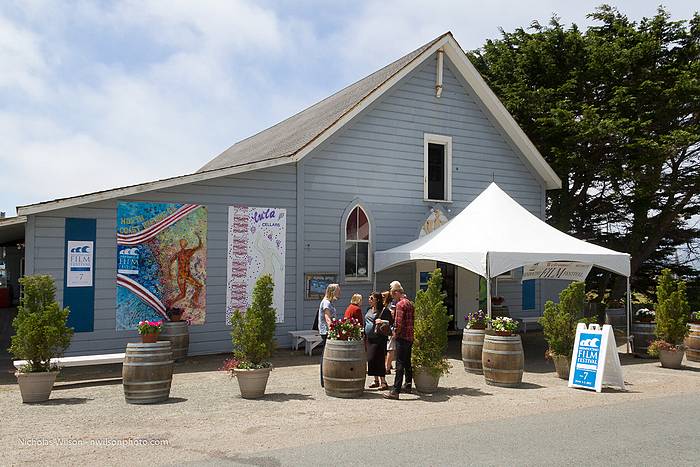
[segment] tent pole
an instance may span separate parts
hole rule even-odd
[[[489,258],[487,252],[486,257],[486,280],[487,302],[487,317],[490,319],[492,315],[491,291],[490,275]]]
[[[626,278],[626,292],[627,296],[626,305],[627,310],[626,311],[626,318],[627,334],[626,336],[627,340],[626,349],[626,353],[629,354],[630,352],[630,331],[631,309],[631,295],[630,278],[628,275]]]
[[[377,273],[375,272],[373,272],[373,291],[375,291],[378,289],[376,288],[377,282]]]

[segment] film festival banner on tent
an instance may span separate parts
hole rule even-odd
[[[589,263],[571,262],[543,262],[530,265],[524,266],[522,281],[536,279],[557,280],[584,281],[593,266]]]
[[[284,319],[286,231],[286,209],[262,208],[237,205],[229,207],[228,224],[227,298],[226,321],[228,323],[233,312],[237,309],[246,310],[251,304],[254,285],[258,278],[265,274],[271,274],[274,284],[273,306],[276,310],[278,323]]]
[[[139,321],[167,319],[166,309],[179,308],[184,311],[182,319],[193,325],[203,324],[205,320],[207,242],[207,210],[205,206],[189,204],[133,202],[119,202],[117,208],[117,297],[116,330],[135,329]]]

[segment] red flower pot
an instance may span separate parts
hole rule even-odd
[[[158,338],[158,334],[157,333],[153,333],[151,334],[143,334],[141,335],[142,341],[142,343],[156,343]]]

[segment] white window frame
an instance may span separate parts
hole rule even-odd
[[[342,249],[343,253],[342,258],[342,269],[344,280],[347,282],[367,282],[372,280],[373,265],[372,242],[372,224],[369,216],[366,210],[361,205],[357,204],[350,209],[347,217],[345,218],[343,226],[343,241]],[[345,249],[348,242],[361,243],[368,243],[368,249],[367,276],[365,277],[350,276],[345,273]],[[361,209],[365,215],[368,225],[368,240],[349,240],[347,237],[347,225],[352,214],[356,208]]]
[[[435,202],[452,202],[452,137],[443,135],[424,133],[424,201]],[[445,191],[446,199],[440,200],[430,199],[428,196],[428,144],[439,144],[445,146],[445,155],[446,159],[445,164]]]

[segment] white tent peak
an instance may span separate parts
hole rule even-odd
[[[580,240],[556,229],[534,215],[515,201],[495,183],[492,183],[463,210],[447,223],[429,234],[412,242],[375,254],[375,270],[380,271],[402,263],[423,259],[451,263],[485,277],[493,277],[519,267],[545,261],[571,261],[586,262],[628,277],[631,268],[629,254],[621,253]]]

